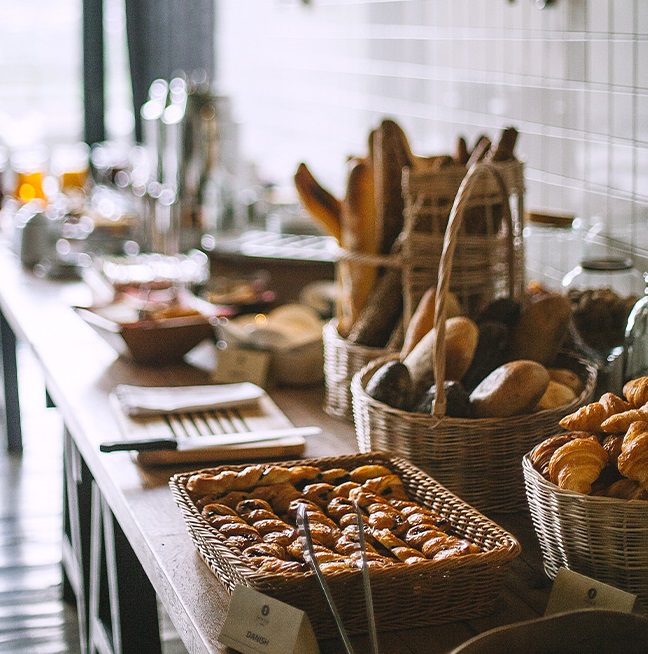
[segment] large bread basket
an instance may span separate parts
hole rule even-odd
[[[533,523],[543,554],[544,568],[548,576],[553,579],[562,566],[637,595],[645,611],[648,611],[648,501],[620,499],[600,496],[593,496],[562,489],[544,478],[533,466],[527,453],[522,464],[527,497]]]
[[[445,416],[445,395],[442,387],[445,376],[445,301],[448,293],[452,261],[462,219],[473,188],[483,177],[491,175],[500,187],[504,198],[508,196],[504,181],[492,164],[478,164],[469,171],[462,184],[451,212],[440,261],[435,326],[437,333],[434,366],[438,390],[431,414],[415,413],[395,409],[370,397],[365,391],[366,383],[382,364],[399,357],[394,354],[372,362],[354,376],[351,386],[355,427],[360,451],[382,450],[392,452],[420,467],[467,502],[486,513],[513,512],[524,509],[526,504],[521,466],[522,457],[536,444],[554,432],[560,419],[591,400],[596,382],[596,367],[572,353],[562,353],[555,366],[571,369],[583,380],[583,391],[574,401],[559,408],[506,418],[461,419]],[[503,219],[508,223],[508,232],[511,243],[508,253],[509,295],[514,297],[517,260],[513,244],[514,232],[510,210],[506,201]]]
[[[476,618],[488,614],[495,609],[504,585],[504,577],[511,562],[520,553],[520,545],[514,537],[491,520],[480,514],[420,470],[400,458],[375,452],[371,453],[284,462],[283,466],[314,465],[323,468],[345,468],[350,470],[360,465],[373,464],[387,465],[401,479],[410,498],[446,519],[454,532],[480,546],[482,552],[440,561],[426,560],[420,563],[371,569],[370,574],[376,623],[380,631],[390,631]],[[264,573],[252,568],[249,559],[229,545],[223,536],[201,514],[187,489],[187,482],[192,473],[178,473],[170,479],[170,488],[187,524],[190,536],[202,558],[218,579],[231,591],[239,584],[251,587],[303,610],[307,613],[317,636],[323,638],[336,636],[337,628],[312,572]],[[348,632],[354,634],[368,631],[360,570],[349,569],[327,574],[327,579],[338,610]],[[237,472],[245,469],[244,465],[210,468],[213,473],[226,469]]]

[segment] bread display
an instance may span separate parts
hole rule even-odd
[[[382,257],[397,258],[404,235],[405,200],[403,182],[403,169],[423,173],[432,173],[451,170],[456,178],[456,187],[448,198],[450,202],[463,177],[474,162],[484,158],[499,162],[514,161],[514,149],[518,134],[515,128],[506,128],[491,149],[491,140],[482,140],[469,152],[464,138],[459,138],[456,154],[422,156],[415,154],[403,128],[392,119],[386,118],[368,134],[367,153],[348,157],[344,195],[338,199],[317,180],[305,162],[299,164],[294,175],[295,187],[304,208],[324,231],[335,238],[342,250],[337,270],[339,296],[335,314],[339,335],[350,342],[369,347],[386,347],[403,319],[403,272],[398,264],[384,266]],[[467,211],[465,233],[482,235],[499,228],[503,212],[501,207],[472,206]],[[419,330],[414,342],[410,333],[406,341],[408,351],[421,336],[431,328],[428,316],[425,329]],[[425,226],[423,230],[443,235],[448,216],[446,214],[443,225]],[[458,306],[449,307],[448,316],[459,315]],[[381,283],[385,276],[390,276],[388,283]]]
[[[569,431],[546,439],[532,450],[530,456],[531,465],[544,477],[561,488],[587,494],[627,499],[648,500],[648,413],[631,407],[645,398],[637,389],[645,389],[648,377],[642,377],[628,382],[624,387],[625,398],[609,393],[604,393],[598,401],[586,405],[561,420],[559,425]]]
[[[557,409],[574,405],[585,390],[585,381],[574,371],[556,364],[558,351],[567,336],[570,310],[566,297],[554,293],[532,294],[524,304],[507,298],[499,298],[486,305],[473,321],[462,314],[447,318],[445,324],[445,380],[453,382],[452,391],[454,400],[467,396],[469,407],[453,402],[446,414],[452,417],[501,418]],[[431,286],[421,299],[408,326],[400,353],[399,377],[391,376],[398,388],[389,391],[384,366],[374,372],[375,379],[370,379],[365,389],[370,396],[394,408],[427,414],[431,409],[431,401],[436,394],[434,362],[437,333],[433,325],[435,288]],[[621,404],[613,406],[592,406],[569,418],[577,422],[568,429],[598,431],[603,421],[613,413],[631,406],[619,398]],[[452,314],[461,309],[456,298],[450,293],[448,307]],[[586,412],[592,413],[587,424],[575,424],[584,419]],[[609,402],[605,395],[600,402]],[[409,379],[405,372],[403,366],[409,371]]]
[[[325,469],[316,466],[259,464],[247,466],[239,470],[201,471],[191,474],[185,487],[204,520],[217,530],[227,546],[239,553],[252,569],[269,573],[306,572],[302,541],[298,537],[295,520],[298,505],[305,504],[318,563],[324,574],[357,568],[359,548],[356,502],[362,509],[369,566],[411,565],[428,560],[435,561],[482,552],[478,545],[452,532],[450,524],[438,513],[410,499],[399,476],[383,464],[367,464],[348,469],[339,468]]]

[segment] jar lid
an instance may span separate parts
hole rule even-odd
[[[581,262],[581,266],[584,270],[603,271],[609,272],[630,270],[633,268],[633,264],[630,259],[621,257],[603,257],[601,258],[591,258],[585,259]]]
[[[542,224],[557,227],[568,228],[572,226],[575,216],[571,214],[566,214],[547,212],[528,211],[526,214],[526,219],[530,222]]]

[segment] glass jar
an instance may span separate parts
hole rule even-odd
[[[633,265],[630,259],[613,256],[585,259],[565,276],[562,283],[571,302],[575,327],[584,344],[605,358],[613,348],[623,345],[628,316],[638,299],[644,294],[645,284],[643,276]]]
[[[572,215],[541,212],[527,212],[525,218],[525,226],[523,231],[526,275],[527,279],[537,282],[549,290],[560,290],[563,276],[575,266],[581,259],[581,246],[580,221]]]

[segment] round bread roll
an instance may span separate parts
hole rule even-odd
[[[516,360],[502,365],[489,374],[474,390],[470,397],[475,417],[480,418],[507,417],[531,412],[546,390],[550,380],[549,373],[543,365],[531,360]]]
[[[534,411],[538,411],[557,408],[571,403],[576,399],[576,395],[570,387],[550,379],[547,388],[535,407]]]
[[[568,369],[560,368],[549,368],[548,371],[552,380],[562,384],[571,388],[575,395],[578,396],[583,392],[584,385],[578,374]]]

